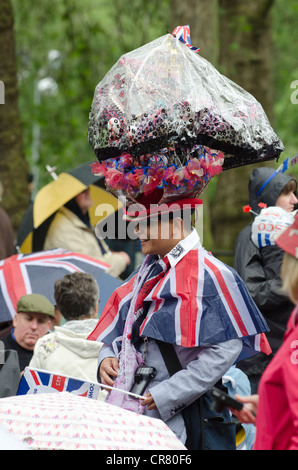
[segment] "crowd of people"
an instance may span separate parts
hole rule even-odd
[[[144,259],[140,267],[129,276],[112,295],[99,318],[97,313],[100,296],[98,285],[92,276],[86,273],[72,273],[56,281],[54,289],[55,306],[44,296],[35,293],[20,297],[11,326],[1,325],[0,340],[7,353],[0,369],[0,397],[16,394],[20,377],[27,366],[72,376],[114,388],[111,392],[103,389],[101,399],[129,410],[162,419],[189,449],[202,449],[202,442],[213,442],[214,448],[237,449],[236,432],[244,430],[244,449],[298,449],[298,376],[297,372],[298,316],[298,246],[297,183],[294,178],[280,172],[273,177],[274,170],[267,167],[253,170],[249,185],[249,197],[253,220],[237,237],[234,270],[216,259],[202,247],[198,235],[189,222],[198,203],[196,199],[191,200],[192,210],[183,211],[183,201],[173,211],[168,204],[157,212],[133,217],[136,235],[140,242]],[[108,247],[94,237],[86,215],[90,202],[87,190],[62,208],[56,216],[47,236],[45,248],[64,247],[77,252],[83,235],[90,239],[82,244],[90,250],[92,245],[108,262],[115,258],[113,274],[117,276],[124,271],[130,261],[125,253],[110,253]],[[226,425],[224,434],[219,435],[215,421],[210,389],[215,386],[225,390],[244,404],[241,411],[226,408],[216,413]],[[6,258],[15,252],[9,224],[0,223],[0,258]],[[201,425],[202,417],[209,422],[208,431]],[[81,233],[71,238],[74,224]],[[60,225],[71,223],[64,235]],[[138,389],[139,399],[127,394]],[[274,236],[266,237],[269,223]],[[64,244],[75,239],[76,248]]]

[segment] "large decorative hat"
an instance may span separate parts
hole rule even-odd
[[[261,106],[253,96],[221,74],[208,62],[198,54],[198,50],[190,44],[189,27],[178,27],[173,32],[122,56],[96,87],[90,114],[88,134],[89,141],[99,162],[94,164],[93,172],[104,174],[107,189],[122,200],[127,207],[149,196],[160,197],[156,204],[169,203],[183,198],[194,199],[201,194],[213,176],[224,170],[247,164],[278,158],[283,148],[282,143],[273,130]]]

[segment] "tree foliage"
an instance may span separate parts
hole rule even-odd
[[[15,15],[15,27],[17,42],[21,100],[20,98],[26,156],[31,166],[39,169],[39,186],[49,181],[45,171],[45,165],[57,166],[58,173],[94,158],[93,154],[87,140],[88,117],[95,86],[121,55],[165,33],[165,13],[168,2],[163,2],[161,7],[158,1],[145,2],[141,0],[120,1],[96,0],[88,0],[81,2],[74,0],[44,0],[40,3],[29,0],[13,0]],[[43,85],[42,79],[49,77],[56,81],[57,89],[40,91],[37,89]],[[60,56],[54,60],[49,60],[49,51],[59,51]]]
[[[51,180],[50,176],[46,174],[45,165],[57,166],[58,173],[95,158],[87,140],[88,117],[95,86],[122,54],[138,47],[172,30],[178,24],[190,24],[194,44],[201,47],[201,53],[224,73],[231,74],[236,82],[239,77],[232,59],[249,57],[253,61],[258,38],[255,34],[249,11],[250,6],[272,4],[272,73],[273,81],[271,95],[273,104],[271,117],[276,131],[287,147],[281,160],[298,152],[297,119],[298,105],[291,102],[291,95],[295,90],[290,86],[298,77],[297,34],[298,7],[296,0],[263,0],[259,2],[255,0],[190,0],[186,3],[175,0],[88,0],[81,2],[74,0],[11,0],[14,10],[19,90],[19,104],[22,123],[24,151],[30,170],[39,172],[38,188]],[[262,72],[263,77],[257,77],[248,66],[241,76],[241,85],[246,88],[248,81],[255,82],[269,83],[266,71]],[[208,197],[214,210],[219,202],[215,197],[218,178],[214,180],[208,190]],[[228,8],[235,3],[240,12],[236,19],[230,18]],[[234,205],[240,195],[232,191],[225,205]],[[260,10],[257,16],[259,31],[264,27],[265,16]],[[244,36],[252,38],[246,51],[242,51]],[[41,84],[53,84],[50,90],[45,87],[40,90],[41,82],[45,77],[52,80]],[[50,51],[60,51],[54,60]]]

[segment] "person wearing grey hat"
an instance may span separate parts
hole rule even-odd
[[[3,338],[2,339],[5,349],[16,350],[18,354],[20,369],[22,372],[26,366],[28,366],[33,355],[35,345],[38,339],[48,333],[52,318],[54,318],[54,307],[45,296],[37,294],[30,294],[21,297],[17,304],[17,312],[13,320],[13,328],[9,335]]]

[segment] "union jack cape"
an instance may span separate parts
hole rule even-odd
[[[139,329],[139,335],[186,347],[193,347],[214,344],[242,337],[243,349],[236,362],[260,352],[271,354],[271,349],[264,333],[268,330],[268,326],[251,297],[244,283],[235,270],[227,266],[207,252],[199,242],[199,246],[187,252],[174,266],[170,266],[167,259],[160,260],[155,256],[148,256],[144,262],[151,263],[154,268],[149,277],[156,280],[152,287],[146,290],[146,283],[139,288],[143,307],[147,314]],[[116,343],[121,343],[125,322],[134,292],[138,283],[138,272],[136,272],[113,293],[105,307],[96,327],[89,337],[90,340],[97,340],[109,345]],[[136,313],[140,307],[137,300],[135,309]]]

